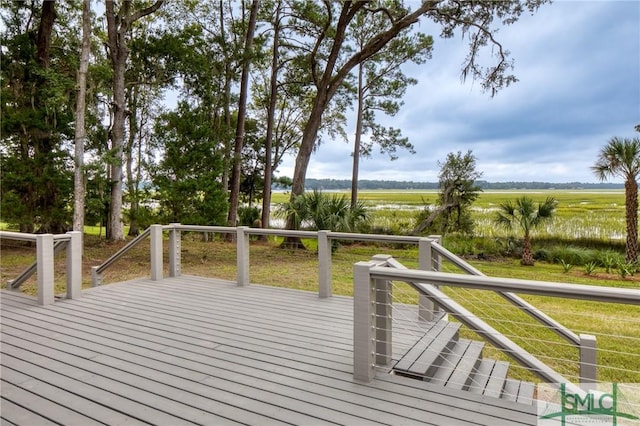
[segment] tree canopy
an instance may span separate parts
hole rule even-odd
[[[290,181],[292,197],[303,194],[311,154],[327,138],[346,138],[348,111],[360,104],[359,144],[354,160],[378,147],[393,158],[401,148],[411,153],[412,143],[399,129],[380,125],[379,114],[395,114],[403,108],[402,95],[416,81],[402,73],[401,65],[408,60],[420,65],[429,58],[434,36],[421,32],[414,24],[430,20],[443,38],[461,34],[469,40],[469,55],[463,60],[462,77],[476,79],[491,95],[515,81],[507,51],[497,39],[495,26],[513,24],[524,11],[534,12],[545,0],[456,2],[352,1],[272,0],[260,1],[166,1],[118,0],[106,2],[104,7],[86,0],[79,2],[8,2],[1,8],[2,154],[0,158],[2,219],[26,231],[61,232],[71,228],[74,206],[71,195],[76,187],[76,210],[83,208],[85,215],[76,215],[77,221],[105,227],[108,239],[124,239],[123,220],[129,224],[131,235],[151,220],[177,220],[195,223],[218,223],[222,217],[233,219],[240,204],[262,202],[262,226],[269,226],[271,182]],[[275,175],[286,154],[297,157],[292,178]],[[478,60],[478,53],[486,46],[492,53],[493,63]],[[83,13],[83,8],[92,5],[91,13]]]

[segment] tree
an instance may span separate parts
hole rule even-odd
[[[231,181],[230,186],[229,209],[227,222],[231,226],[235,226],[237,221],[237,217],[239,198],[241,175],[241,161],[245,128],[249,74],[252,56],[253,44],[259,4],[259,0],[253,0],[251,6],[249,21],[245,40],[240,92],[238,104],[238,114],[233,156]]]
[[[157,145],[163,153],[161,160],[152,173],[152,183],[156,190],[160,206],[160,216],[165,221],[204,225],[224,225],[227,214],[226,190],[221,186],[222,162],[222,154],[218,148],[214,134],[215,130],[208,118],[209,111],[205,108],[193,108],[185,102],[180,102],[176,111],[163,114],[156,124],[154,135],[157,140]]]
[[[73,177],[71,171],[70,156],[64,145],[73,140],[73,107],[75,100],[75,73],[77,61],[77,41],[70,17],[74,16],[66,3],[47,2],[7,2],[2,9],[2,46],[0,50],[2,66],[0,70],[2,85],[0,120],[2,140],[2,154],[0,158],[0,199],[3,220],[17,224],[22,232],[41,232],[58,233],[67,231],[72,220],[67,207],[73,192]]]
[[[549,197],[542,203],[536,203],[530,198],[526,196],[518,197],[514,202],[510,200],[500,204],[494,220],[497,225],[509,229],[518,228],[524,232],[522,257],[521,264],[525,266],[534,266],[534,260],[531,243],[530,232],[543,223],[552,219],[558,202],[553,197]]]
[[[84,160],[84,149],[86,142],[86,128],[85,124],[86,102],[87,77],[89,61],[91,28],[90,22],[91,14],[91,0],[83,0],[82,23],[82,39],[80,53],[80,64],[77,76],[77,83],[78,93],[76,103],[75,136],[74,175],[74,201],[73,230],[83,232],[84,228],[85,206]]]
[[[599,156],[591,171],[602,181],[618,176],[624,179],[625,192],[626,240],[625,256],[628,263],[636,262],[638,255],[638,185],[637,180],[640,173],[640,139],[636,137],[632,139],[614,137],[609,140],[608,144],[601,149]]]
[[[270,216],[271,193],[272,179],[274,170],[273,161],[273,154],[275,118],[277,103],[278,81],[278,74],[280,67],[279,57],[280,53],[280,47],[282,0],[277,0],[275,6],[275,15],[273,18],[273,36],[271,62],[271,72],[269,78],[269,96],[266,105],[266,112],[267,124],[265,142],[265,155],[264,168],[263,191],[263,198],[261,220],[262,227],[269,228]],[[262,238],[267,239],[266,234]]]
[[[508,59],[508,53],[494,36],[495,32],[490,26],[496,17],[504,24],[514,23],[525,10],[534,11],[546,0],[525,0],[505,2],[488,1],[456,2],[422,1],[414,11],[410,11],[398,1],[388,3],[352,1],[337,2],[325,1],[320,5],[313,2],[299,2],[302,9],[299,14],[304,21],[299,24],[302,39],[313,41],[308,50],[308,62],[316,91],[311,102],[311,112],[302,136],[299,150],[296,158],[291,195],[292,199],[304,192],[304,183],[311,154],[314,150],[324,111],[347,77],[356,66],[370,58],[382,49],[399,34],[416,23],[424,16],[441,25],[443,37],[452,37],[457,29],[470,39],[469,51],[462,68],[462,79],[470,77],[481,81],[481,86],[492,94],[516,81],[515,76],[505,74],[513,65]],[[386,26],[371,36],[360,50],[347,53],[344,48],[348,28],[358,13],[364,13],[386,15]],[[495,65],[483,68],[479,56],[480,49],[489,44],[494,48]],[[296,224],[290,219],[287,224],[288,229]]]
[[[448,153],[445,163],[437,162],[440,168],[439,183],[438,207],[432,212],[428,212],[428,217],[419,224],[413,233],[422,234],[425,230],[442,233],[452,232],[473,233],[473,223],[470,209],[473,203],[478,197],[482,189],[476,182],[483,174],[476,170],[476,159],[470,150],[464,155],[459,150],[456,154]],[[434,222],[438,225],[437,229],[433,229]]]
[[[401,137],[401,131],[392,127],[388,128],[376,123],[376,112],[391,116],[396,115],[402,104],[401,100],[408,86],[417,84],[417,80],[407,77],[401,70],[402,65],[410,61],[417,64],[424,63],[430,56],[434,39],[421,33],[410,33],[408,29],[398,35],[379,52],[368,60],[359,64],[357,68],[356,131],[355,131],[351,188],[351,205],[355,207],[357,203],[359,164],[361,157],[369,157],[374,144],[380,146],[380,153],[388,153],[391,160],[397,159],[396,151],[400,147],[412,153],[416,153],[406,137]],[[386,18],[380,15],[373,15],[360,12],[350,28],[349,37],[353,39],[356,50],[362,50],[370,37],[384,27]],[[361,140],[364,134],[369,134],[369,139],[365,141]]]
[[[111,148],[110,170],[111,192],[110,212],[108,232],[108,239],[112,241],[124,240],[122,213],[123,185],[123,153],[125,141],[125,122],[127,113],[125,77],[126,68],[129,55],[128,40],[132,26],[136,21],[157,11],[165,0],[158,0],[147,7],[132,11],[132,0],[122,0],[118,11],[116,11],[116,1],[105,1],[105,8],[107,24],[108,39],[106,43],[113,73],[112,87],[113,93],[112,107],[113,111],[113,119],[110,132]]]

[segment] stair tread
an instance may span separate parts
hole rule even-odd
[[[414,345],[394,366],[394,370],[407,373],[423,376],[433,372],[434,366],[443,361],[441,356],[443,352],[449,352],[450,348],[455,344],[460,324],[450,322],[440,321],[425,334],[423,338]]]
[[[501,399],[509,401],[516,401],[521,381],[513,379],[507,378],[502,392]]]
[[[485,343],[478,341],[472,341],[454,371],[449,378],[445,386],[455,389],[463,389],[469,382],[475,369],[481,361],[482,351]]]
[[[484,358],[482,359],[472,377],[468,390],[473,393],[482,394],[487,383],[496,361],[491,359]]]
[[[530,382],[522,381],[519,388],[518,395],[516,399],[517,402],[529,405],[533,404],[534,399],[533,399],[535,388],[535,384]]]
[[[509,363],[502,361],[496,361],[490,375],[484,390],[483,395],[496,398],[500,397],[503,389],[509,367]]]
[[[471,343],[471,340],[465,339],[459,339],[444,359],[439,367],[433,375],[431,376],[429,381],[432,383],[444,385],[457,367]]]

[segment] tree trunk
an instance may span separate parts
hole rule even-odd
[[[77,85],[78,89],[76,109],[75,134],[74,191],[74,203],[73,230],[83,232],[84,227],[85,192],[84,168],[84,146],[86,142],[85,114],[86,110],[86,84],[88,69],[90,46],[90,37],[91,31],[90,20],[91,0],[83,0],[82,28],[82,39],[79,70],[77,77]]]
[[[273,170],[272,157],[272,152],[275,117],[275,112],[277,104],[277,84],[279,61],[278,62],[279,48],[281,1],[279,1],[276,7],[276,14],[274,24],[274,33],[270,82],[270,96],[267,111],[267,124],[265,146],[265,154],[264,175],[263,198],[261,220],[261,224],[263,228],[269,228],[270,224],[271,191]],[[268,240],[268,235],[261,235],[260,240]]]
[[[48,1],[44,1],[42,5],[41,18],[38,29],[37,38],[37,56],[36,61],[44,68],[49,68],[50,60],[51,36],[54,23],[56,17],[55,4],[55,0]]]
[[[626,247],[625,251],[626,262],[632,263],[637,261],[638,253],[638,185],[634,178],[625,180],[625,192],[626,204],[625,208],[626,220]]]
[[[534,266],[534,259],[532,251],[531,240],[530,236],[528,232],[526,232],[524,237],[523,244],[523,250],[521,262],[521,265],[526,266]]]
[[[231,148],[227,132],[231,125],[230,101],[231,97],[231,82],[232,78],[231,71],[231,59],[228,52],[225,29],[224,14],[224,8],[223,1],[219,0],[220,21],[219,19],[221,44],[225,61],[224,67],[225,71],[225,78],[222,103],[223,107],[223,113],[224,127],[225,131],[223,135],[223,158],[222,187],[225,191],[229,191],[229,176]]]
[[[259,4],[259,0],[253,0],[251,8],[245,44],[239,100],[237,124],[233,157],[233,165],[229,203],[228,222],[229,226],[235,226],[237,222],[241,174],[242,156],[247,105],[248,85],[251,57]]]
[[[117,59],[113,63],[114,70],[113,81],[113,125],[111,130],[112,152],[113,158],[111,159],[110,174],[111,198],[110,209],[110,241],[116,241],[124,240],[124,233],[122,215],[123,181],[123,156],[125,132],[124,133],[126,107],[125,92],[125,81],[126,61],[129,53],[126,47],[124,34],[120,33],[118,35]]]
[[[111,195],[109,226],[110,230],[108,240],[113,241],[119,241],[124,240],[124,233],[122,217],[123,179],[123,153],[125,133],[126,110],[125,81],[126,66],[129,54],[129,50],[127,46],[127,41],[132,23],[143,17],[153,13],[159,9],[164,0],[158,0],[149,7],[135,11],[131,11],[132,0],[124,0],[117,14],[114,9],[115,1],[105,1],[105,7],[107,22],[108,44],[109,54],[113,71],[113,99],[112,103],[113,115],[113,121],[110,133],[112,162],[110,167]]]
[[[140,152],[140,147],[142,142],[138,122],[138,112],[140,95],[138,91],[140,86],[134,85],[129,92],[129,104],[130,113],[128,119],[129,128],[128,137],[125,149],[126,179],[130,205],[129,214],[129,227],[128,236],[135,236],[139,235],[139,223],[138,219],[139,211],[139,196],[138,191],[139,179],[135,178],[139,175],[140,160],[138,155],[138,173],[134,176],[133,168],[134,154],[134,149],[137,138],[138,144],[138,153]]]
[[[361,141],[363,122],[364,100],[364,78],[363,74],[364,70],[362,62],[358,66],[358,88],[357,111],[357,116],[355,136],[353,155],[352,182],[351,185],[351,209],[354,210],[357,204],[358,194],[358,186],[359,164]]]
[[[113,117],[112,126],[110,130],[111,148],[111,161],[109,170],[110,188],[110,205],[108,225],[108,240],[113,241],[124,240],[122,216],[122,201],[123,157],[125,114],[126,107],[125,98],[125,79],[126,63],[129,53],[126,43],[126,35],[129,29],[127,16],[130,2],[124,2],[118,14],[114,11],[115,3],[108,0],[105,4],[106,10],[109,52],[113,71],[112,87],[113,91],[113,99],[112,103]]]

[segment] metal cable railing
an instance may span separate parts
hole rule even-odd
[[[520,362],[523,366],[513,366],[527,373],[515,373],[525,377],[531,372],[547,382],[560,383],[582,382],[582,377],[577,372],[575,356],[565,356],[572,346],[560,339],[545,326],[531,321],[529,317],[516,310],[518,316],[512,320],[506,312],[516,308],[495,298],[484,299],[479,293],[489,294],[493,291],[510,291],[548,296],[552,300],[562,297],[598,302],[594,307],[603,307],[602,302],[625,304],[617,309],[626,315],[618,323],[610,308],[603,311],[594,308],[580,311],[579,315],[565,312],[562,318],[569,316],[581,322],[580,333],[590,333],[603,341],[598,351],[599,362],[580,359],[580,363],[587,363],[603,377],[594,385],[616,381],[627,381],[640,383],[640,330],[640,292],[635,290],[566,284],[536,282],[523,280],[501,279],[422,271],[375,267],[375,261],[367,264],[369,282],[380,280],[393,282],[391,293],[399,293],[397,282],[409,282],[416,291],[427,295],[458,320],[491,342],[506,354]],[[384,337],[375,339],[377,348],[384,348],[375,358],[389,352]],[[607,320],[624,329],[619,332],[611,331],[598,322]],[[399,313],[395,308],[377,308],[376,312],[393,317]],[[406,352],[405,346],[401,351],[393,349],[394,362]],[[561,371],[562,375],[549,374],[547,363]],[[428,284],[420,284],[426,282],[437,284],[447,288],[447,294]],[[520,343],[529,350],[525,351],[518,345],[505,344],[505,339]],[[451,292],[450,289],[460,287],[483,289]],[[525,352],[533,352],[543,368],[529,357]],[[413,329],[409,326],[400,326],[401,334]],[[482,370],[478,370],[474,377],[487,376]],[[376,330],[376,336],[386,336],[391,330],[384,330],[380,335]],[[406,300],[406,296],[396,295],[393,300]],[[419,331],[413,334],[414,341],[421,339]],[[452,360],[441,356],[441,363],[446,364]],[[510,382],[502,391],[507,392],[514,384]],[[396,262],[388,260],[387,265],[398,267]],[[401,320],[394,318],[392,330]],[[502,364],[496,363],[494,368],[504,368]],[[377,296],[375,300],[384,301],[385,297]],[[375,324],[386,324],[380,318]],[[455,352],[450,359],[456,360]],[[500,316],[494,313],[501,310]],[[573,366],[567,369],[565,365]],[[404,313],[403,307],[399,312]]]

